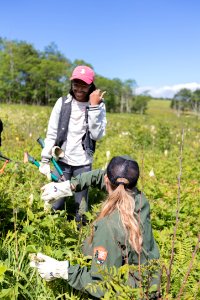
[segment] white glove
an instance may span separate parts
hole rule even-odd
[[[47,163],[40,162],[39,170],[40,172],[41,173],[46,176],[47,176],[48,180],[51,180],[51,174],[50,165],[51,164]]]
[[[73,194],[71,188],[70,181],[68,180],[66,181],[57,183],[53,182],[47,184],[42,187],[41,190],[43,190],[43,192],[41,196],[42,200],[48,203],[52,204],[56,202],[59,199],[63,197],[72,196]]]
[[[45,255],[41,253],[37,253],[39,254],[32,256],[30,264],[31,267],[37,268],[38,271],[41,277],[47,281],[49,281],[53,280],[57,278],[62,278],[66,280],[68,279],[68,273],[69,263],[66,259],[66,261],[57,261],[57,260]]]

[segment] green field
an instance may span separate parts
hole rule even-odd
[[[196,116],[188,113],[179,117],[170,108],[170,101],[151,100],[146,115],[132,114],[108,114],[107,134],[98,144],[94,159],[93,168],[105,168],[110,156],[125,154],[131,155],[139,162],[141,171],[139,187],[146,195],[150,202],[152,223],[155,237],[159,245],[161,254],[160,265],[163,271],[161,289],[163,294],[162,299],[200,299],[200,286],[199,282],[200,266],[200,256],[198,251],[200,228],[200,123]],[[88,299],[88,295],[71,289],[66,282],[60,280],[50,283],[46,283],[29,267],[28,253],[39,251],[61,260],[68,259],[74,264],[88,265],[81,252],[81,244],[83,240],[89,233],[89,229],[84,227],[78,232],[74,220],[66,222],[66,214],[71,214],[70,209],[73,204],[72,198],[67,204],[67,211],[54,214],[44,212],[42,200],[40,198],[40,189],[47,181],[38,171],[36,167],[29,163],[23,164],[23,156],[25,151],[40,161],[41,148],[36,141],[39,136],[44,138],[48,120],[51,111],[50,107],[1,104],[0,116],[4,123],[4,128],[1,153],[19,163],[9,162],[0,177],[0,269],[0,299]],[[108,292],[104,299],[137,299],[136,292],[123,284],[123,280],[114,270],[111,277],[106,277]],[[106,196],[96,190],[90,189],[90,211],[87,216],[89,221],[93,220],[99,208],[99,203]],[[172,251],[172,241],[174,241],[173,257],[171,273],[167,277]],[[173,239],[175,225],[177,225],[176,235]],[[122,270],[121,274],[127,272],[127,268]],[[0,169],[4,162],[0,160]],[[155,176],[149,176],[153,172]]]

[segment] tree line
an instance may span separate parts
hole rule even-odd
[[[75,66],[83,64],[92,67],[92,65],[82,60],[77,59],[72,62],[59,51],[55,43],[51,43],[42,51],[36,50],[33,45],[23,41],[12,41],[0,37],[0,101],[7,103],[17,103],[41,105],[53,105],[59,97],[68,93],[70,87],[70,83],[69,79]],[[123,81],[118,78],[109,79],[96,73],[95,85],[99,88],[107,91],[106,96],[106,103],[107,111],[112,112],[135,112],[144,113],[147,108],[147,104],[151,97],[147,95],[135,95],[134,90],[136,83],[135,79],[130,79]]]
[[[193,111],[197,116],[200,116],[200,89],[198,89],[194,91],[189,90],[189,89],[184,88],[175,94],[171,102],[171,108],[175,109],[177,111],[177,115],[180,116],[181,112],[189,111]]]

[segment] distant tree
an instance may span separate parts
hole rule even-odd
[[[68,84],[68,76],[67,74],[68,70],[71,66],[69,61],[62,56],[61,56],[59,52],[52,52],[48,54],[44,52],[45,53],[41,53],[41,57],[40,64],[35,67],[32,71],[32,76],[34,79],[35,85],[34,94],[35,102],[37,97],[37,104],[47,105],[55,102],[57,98],[67,93],[68,89],[67,82]]]
[[[192,94],[191,99],[191,106],[193,111],[199,116],[200,116],[200,89],[195,90]]]
[[[143,95],[138,95],[133,97],[132,100],[132,111],[137,113],[144,114],[146,111],[148,107],[148,103],[151,99],[151,97],[147,95],[145,95],[141,94]]]
[[[70,77],[73,69],[78,65],[86,65],[92,67],[92,65],[80,59],[77,59],[72,62],[63,55],[58,49],[57,45],[53,42],[46,46],[44,51],[37,51],[32,45],[22,41],[10,41],[6,39],[0,38],[0,100],[5,102],[14,103],[23,103],[43,105],[54,104],[57,98],[68,93],[70,86]],[[95,82],[96,86],[102,90],[107,92],[105,96],[107,111],[114,112],[130,112],[135,109],[132,102],[134,94],[134,89],[136,85],[135,80],[131,79],[123,81],[118,78],[110,79],[97,74]],[[140,107],[140,111],[145,111],[145,107],[144,109]]]
[[[171,103],[171,108],[176,109],[178,116],[180,116],[180,113],[186,110],[186,109],[190,109],[191,104],[191,100],[192,94],[191,90],[184,88],[185,89],[181,89],[178,93],[177,92],[174,96]]]
[[[45,57],[48,58],[53,58],[59,61],[63,61],[63,63],[66,59],[64,55],[58,50],[58,46],[53,42],[51,43],[47,46],[44,48],[44,52],[42,52]]]
[[[32,76],[34,83],[34,87],[36,88],[32,91],[36,94],[33,94],[34,100],[37,104],[47,105],[48,104],[52,102],[55,102],[57,98],[63,94],[62,91],[64,82],[60,79],[64,77],[66,78],[65,69],[65,65],[61,62],[50,59],[42,58],[44,59],[41,59],[40,63],[36,68],[32,69]]]
[[[33,65],[39,63],[39,56],[37,52],[33,47],[33,46],[24,42],[9,41],[5,40],[1,40],[0,63],[1,66],[0,71],[0,97],[3,101],[16,102],[23,102],[30,98],[30,91],[32,87],[31,85],[30,70]]]
[[[95,83],[97,87],[98,89],[99,87],[102,91],[106,91],[106,93],[104,97],[106,102],[106,107],[107,111],[112,112],[117,112],[119,107],[119,101],[120,87],[120,83],[116,80],[112,80],[99,75],[96,75]]]
[[[132,79],[127,79],[129,80],[124,81],[122,87],[121,99],[120,104],[120,112],[131,112],[131,104],[133,96],[133,92],[134,88],[136,85],[136,81]]]
[[[58,97],[66,93],[68,89],[66,82],[68,82],[67,73],[71,66],[70,61],[65,58],[57,49],[57,45],[53,44],[46,47],[44,52],[39,52],[31,45],[24,42],[8,41],[4,39],[0,39],[0,98],[2,101],[19,103],[27,103],[31,104],[33,103],[46,105],[52,102],[55,102]]]
[[[95,82],[98,88],[103,89],[101,90],[106,90],[107,93],[105,95],[106,103],[106,107],[107,111],[114,112],[131,112],[131,103],[133,95],[133,88],[135,85],[135,81],[133,80],[128,80],[124,82],[122,81],[118,78],[110,79],[97,75],[96,78]]]

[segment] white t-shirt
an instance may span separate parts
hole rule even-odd
[[[73,98],[72,102],[70,119],[68,127],[68,131],[66,145],[65,154],[64,158],[67,163],[68,164],[73,166],[84,165],[90,164],[92,162],[90,157],[88,157],[82,146],[82,138],[85,133],[86,127],[85,116],[85,112],[86,106],[89,104],[86,102],[79,102]]]

